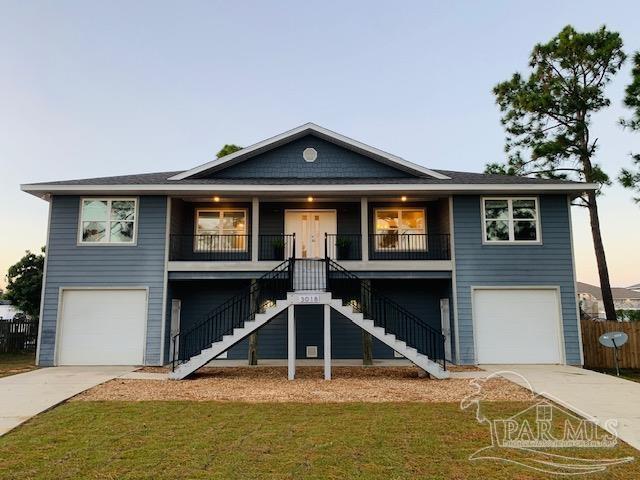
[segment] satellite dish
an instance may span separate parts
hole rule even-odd
[[[614,349],[614,359],[617,376],[620,376],[619,372],[618,359],[618,349],[625,344],[628,340],[628,335],[623,332],[608,332],[603,334],[599,337],[599,341],[603,346]]]
[[[607,332],[599,337],[599,341],[603,346],[611,348],[618,348],[625,344],[628,340],[628,335],[623,332]]]

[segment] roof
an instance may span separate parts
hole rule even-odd
[[[22,190],[44,198],[49,194],[107,194],[117,192],[122,194],[155,193],[184,193],[210,190],[236,192],[308,192],[310,184],[315,186],[314,190],[319,192],[340,192],[344,193],[432,191],[500,192],[541,191],[555,191],[579,193],[596,188],[593,184],[580,182],[501,175],[428,169],[316,125],[309,123],[233,153],[189,170],[183,170],[35,183],[22,185]],[[394,178],[386,177],[365,178],[343,177],[329,178],[319,177],[239,178],[210,176],[212,174],[308,134],[312,134],[375,160],[411,174],[410,176]],[[198,178],[206,175],[210,178]]]
[[[259,142],[236,152],[198,166],[170,177],[171,180],[179,180],[196,177],[201,175],[219,170],[238,163],[259,154],[272,149],[308,134],[312,134],[353,151],[364,154],[373,159],[407,172],[419,175],[425,175],[436,178],[447,179],[445,175],[410,162],[404,159],[312,123],[307,123],[300,126]]]
[[[640,292],[632,290],[628,288],[612,287],[611,289],[613,298],[618,300],[629,299],[640,299]],[[586,293],[591,295],[597,299],[602,301],[602,295],[600,287],[593,285],[581,282],[577,282],[578,293]]]
[[[640,283],[634,285],[632,285],[626,288],[634,290],[639,290],[640,288]]]

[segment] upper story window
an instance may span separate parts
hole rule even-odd
[[[425,210],[416,208],[385,208],[375,210],[375,249],[379,251],[392,250],[426,250],[426,232],[425,228],[426,222]]]
[[[83,198],[81,202],[80,229],[79,240],[80,244],[133,244],[136,239],[137,205],[137,200],[133,198]]]
[[[540,243],[539,211],[537,198],[533,197],[529,198],[519,197],[509,198],[497,197],[495,198],[483,198],[483,225],[484,243]]]
[[[198,209],[196,212],[196,235],[194,247],[195,251],[246,251],[247,247],[247,210],[243,209]]]

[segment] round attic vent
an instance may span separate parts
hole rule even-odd
[[[303,152],[303,157],[306,162],[314,162],[317,158],[317,152],[314,148],[308,147],[310,148],[306,148]]]

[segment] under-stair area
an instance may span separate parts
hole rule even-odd
[[[173,338],[173,351],[171,379],[183,379],[219,356],[286,310],[293,316],[293,305],[314,303],[327,305],[326,310],[333,309],[435,378],[447,378],[444,339],[442,334],[399,305],[373,289],[368,281],[361,279],[330,259],[297,259],[291,258],[256,280],[242,293],[230,299],[208,314],[204,320],[188,331],[181,332]],[[330,360],[324,365],[330,365]]]

